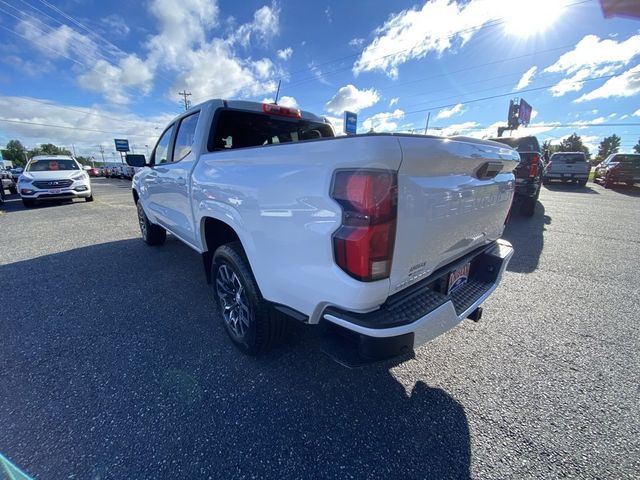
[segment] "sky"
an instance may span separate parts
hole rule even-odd
[[[605,19],[598,0],[420,0],[319,1],[144,0],[140,2],[117,0],[0,0],[0,148],[13,138],[29,147],[51,142],[99,160],[102,145],[107,159],[115,158],[113,138],[128,138],[138,154],[151,149],[163,127],[184,108],[179,91],[191,93],[188,99],[194,104],[213,98],[273,101],[280,81],[279,103],[326,116],[341,133],[345,109],[358,114],[358,132],[424,132],[429,116],[429,134],[495,136],[498,126],[505,124],[510,99],[522,98],[534,107],[530,126],[518,129],[513,135],[532,134],[555,143],[576,131],[595,155],[601,138],[615,133],[622,137],[622,151],[630,151],[640,137],[640,19],[616,17]]]

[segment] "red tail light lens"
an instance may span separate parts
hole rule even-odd
[[[262,104],[262,108],[263,112],[273,115],[277,115],[295,118],[301,118],[301,111],[295,108],[285,107],[273,104]]]
[[[337,264],[352,277],[362,281],[372,281],[386,278],[390,275],[395,236],[397,213],[397,176],[395,172],[378,170],[356,170],[352,171],[339,171],[335,173],[331,195],[343,208],[343,218],[342,225],[333,235],[334,256]]]
[[[529,171],[529,176],[532,177],[536,177],[538,174],[538,165],[540,157],[536,154],[534,154],[531,159],[531,163]]]

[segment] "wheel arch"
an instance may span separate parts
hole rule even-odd
[[[207,282],[211,284],[211,262],[216,249],[221,246],[233,242],[239,242],[246,254],[243,243],[240,236],[232,226],[222,220],[209,216],[203,216],[200,221],[200,230],[202,238],[202,243],[203,249],[202,258]]]

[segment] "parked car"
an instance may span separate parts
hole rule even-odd
[[[371,134],[335,137],[331,124],[321,117],[293,108],[242,101],[209,100],[176,117],[162,133],[147,163],[144,155],[127,155],[128,164],[142,169],[133,177],[132,190],[143,240],[150,245],[163,244],[167,231],[201,254],[223,324],[232,342],[248,355],[265,351],[281,336],[286,327],[285,315],[307,324],[325,324],[351,338],[360,357],[369,359],[404,353],[458,325],[464,318],[480,319],[482,302],[495,290],[514,251],[509,243],[500,239],[514,194],[514,171],[520,160],[516,151],[493,142],[467,138],[444,138],[399,134]],[[141,286],[151,280],[140,277]]]
[[[594,175],[594,182],[602,183],[605,188],[610,188],[616,183],[625,183],[631,186],[635,184],[640,184],[640,154],[613,154],[608,157],[596,167]]]
[[[10,170],[14,182],[17,186],[19,176],[20,176],[23,170],[23,168],[22,167],[18,167]]]
[[[555,180],[561,181],[565,183],[572,181],[582,186],[586,186],[591,167],[583,152],[557,152],[552,154],[544,170],[543,182],[548,182]]]
[[[25,206],[30,207],[34,206],[38,201],[83,198],[88,202],[93,201],[90,178],[79,163],[72,156],[58,155],[34,156],[28,163],[19,179],[18,187],[20,195]]]
[[[87,171],[88,175],[91,177],[96,177],[100,176],[100,172],[99,169],[95,168],[89,168]]]
[[[13,181],[13,177],[10,171],[4,168],[0,168],[0,179],[1,183],[0,194],[1,199],[4,201],[5,195],[5,190],[8,190],[12,194],[17,194],[17,188],[15,182]]]
[[[534,135],[524,137],[505,137],[491,138],[490,140],[505,144],[517,150],[521,160],[515,170],[516,183],[514,203],[520,203],[520,213],[525,216],[533,216],[535,212],[535,207],[540,194],[542,183],[542,178],[545,166],[544,157],[537,139]]]

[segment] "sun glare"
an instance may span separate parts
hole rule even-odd
[[[566,5],[563,0],[510,0],[503,16],[505,22],[504,29],[507,34],[522,37],[528,37],[544,31],[556,22],[562,14]]]

